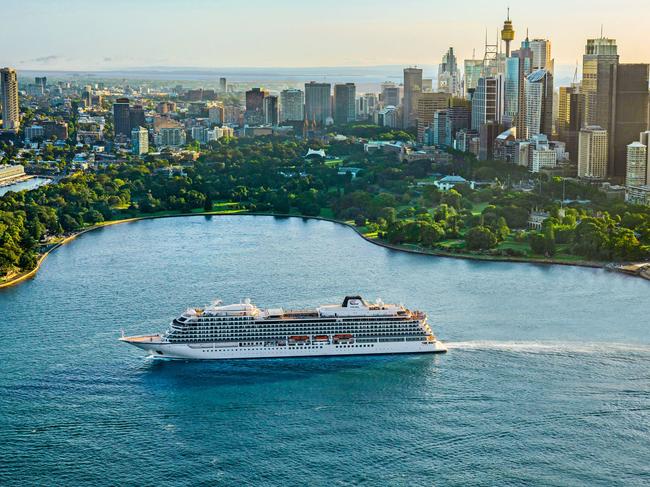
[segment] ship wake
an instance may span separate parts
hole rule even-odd
[[[623,354],[627,353],[640,354],[650,354],[650,344],[637,344],[602,342],[566,342],[544,341],[500,341],[479,340],[475,341],[444,342],[449,350],[482,351],[498,351],[515,353],[538,354]]]

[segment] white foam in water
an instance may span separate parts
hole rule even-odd
[[[650,353],[650,345],[600,342],[587,343],[581,342],[550,342],[542,341],[538,342],[516,341],[494,341],[481,340],[477,341],[451,342],[444,342],[449,350],[489,350],[513,352],[528,353],[581,353],[586,354],[599,353],[599,354],[628,352],[629,353]]]

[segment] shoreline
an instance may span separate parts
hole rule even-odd
[[[367,242],[393,251],[437,257],[488,262],[502,262],[544,265],[553,265],[608,269],[616,271],[610,264],[597,262],[583,261],[570,261],[500,256],[487,256],[446,252],[440,250],[411,248],[392,244],[368,237],[359,231],[357,227],[347,222],[319,216],[306,216],[291,214],[281,214],[258,212],[247,212],[243,211],[234,213],[216,212],[181,213],[150,216],[142,216],[108,221],[79,231],[64,238],[39,256],[36,266],[31,270],[13,276],[6,281],[0,283],[0,289],[12,287],[35,276],[48,255],[60,247],[69,243],[82,235],[102,228],[125,223],[166,218],[175,218],[197,216],[266,216],[284,218],[296,218],[325,221],[345,226],[353,230],[359,236]],[[644,271],[633,277],[640,277],[646,280],[650,280],[650,272]],[[622,274],[631,275],[621,271]]]

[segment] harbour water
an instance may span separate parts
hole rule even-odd
[[[465,261],[400,253],[366,243],[348,228],[327,222],[266,217],[195,217],[142,221],[94,231],[52,253],[34,279],[0,292],[0,485],[457,485],[640,486],[650,484],[650,385],[649,282],[595,269]],[[217,297],[227,302],[250,296],[258,306],[302,307],[337,301],[352,292],[428,311],[433,330],[451,349],[445,356],[401,356],[213,362],[168,362],[145,359],[136,349],[117,341],[121,328],[132,334],[164,330],[169,320],[189,305],[203,305]]]
[[[25,180],[10,184],[0,186],[0,197],[10,191],[18,192],[24,190],[31,190],[43,185],[48,184],[53,180],[43,177],[34,177]]]

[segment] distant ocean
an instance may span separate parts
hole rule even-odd
[[[105,70],[72,71],[54,70],[21,70],[19,74],[23,77],[46,76],[53,79],[104,79],[147,80],[166,82],[175,81],[184,81],[196,83],[217,84],[219,77],[226,77],[230,83],[252,84],[257,83],[296,85],[311,81],[323,81],[335,83],[355,82],[361,90],[378,89],[380,84],[386,81],[401,82],[403,78],[403,70],[406,65],[380,65],[376,66],[303,67],[290,68],[284,67],[234,67],[212,68],[174,67],[151,67]],[[555,86],[568,85],[572,80],[575,67],[570,65],[556,65]],[[437,65],[422,65],[424,78],[433,79],[435,84],[437,76]]]

